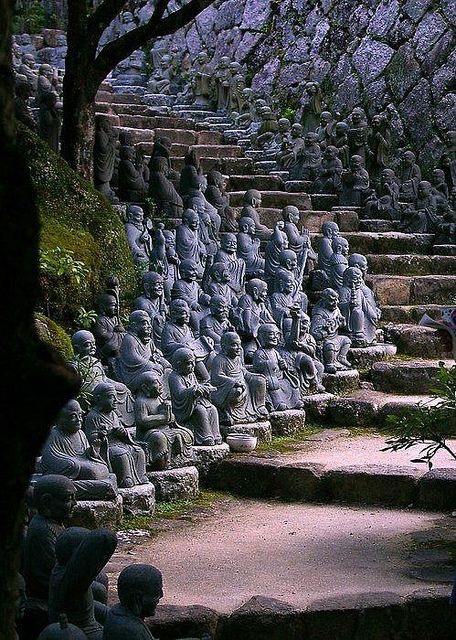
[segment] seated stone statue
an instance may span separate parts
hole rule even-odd
[[[300,219],[299,210],[297,207],[288,205],[283,208],[282,213],[282,217],[284,224],[283,230],[288,239],[288,247],[297,254],[302,250],[305,241],[302,235],[299,233],[297,225]]]
[[[27,597],[26,608],[22,627],[22,631],[24,635],[37,637],[48,623],[48,604],[50,576],[55,563],[55,545],[58,535],[64,531],[67,522],[73,513],[76,502],[76,488],[70,479],[62,475],[55,475],[51,474],[39,477],[33,488],[33,502],[37,510],[28,527],[25,539],[22,571],[26,586]]]
[[[195,105],[204,106],[210,106],[211,88],[211,80],[212,72],[209,66],[209,58],[207,52],[203,51],[200,51],[197,56],[192,71],[192,87]]]
[[[135,265],[144,266],[148,266],[150,261],[151,249],[151,239],[147,228],[144,222],[144,214],[143,210],[140,206],[130,205],[127,209],[127,222],[124,226],[128,243],[130,247]]]
[[[340,204],[348,206],[363,206],[366,198],[369,192],[369,175],[363,165],[363,160],[361,156],[357,155],[353,155],[350,160],[350,168],[345,170],[341,173],[342,189],[340,199]]]
[[[198,276],[202,276],[207,253],[206,248],[200,238],[199,230],[200,222],[198,213],[192,209],[186,209],[183,214],[182,219],[182,224],[178,225],[176,231],[176,251],[180,261],[192,259],[198,265]]]
[[[355,267],[359,269],[362,275],[362,289],[366,303],[366,309],[368,312],[366,315],[366,322],[369,322],[376,327],[381,317],[381,310],[377,305],[374,294],[371,288],[365,284],[365,280],[368,270],[368,263],[366,257],[361,254],[354,253],[349,256],[348,261],[348,267]],[[367,335],[374,335],[373,330],[373,325],[367,331]]]
[[[303,290],[303,277],[307,248],[304,248],[301,252],[299,259],[295,252],[290,249],[286,249],[282,250],[279,256],[279,267],[276,272],[274,284],[274,291],[278,291],[277,280],[279,273],[284,271],[291,275],[293,279],[293,288],[291,294],[293,297],[293,301],[297,303],[302,309],[306,313],[308,305],[308,300],[307,296]],[[303,260],[302,264],[299,263]]]
[[[119,151],[120,157],[120,162],[118,166],[118,195],[121,200],[129,202],[143,202],[145,198],[147,190],[147,186],[144,181],[143,175],[138,170],[135,164],[136,156],[134,147],[126,146],[121,146]]]
[[[258,333],[259,327],[263,324],[274,324],[274,320],[268,299],[268,288],[267,283],[262,280],[254,278],[250,280],[246,283],[246,293],[239,300],[236,328],[242,339],[244,355],[246,362],[251,362],[253,354],[258,347]]]
[[[292,318],[291,315],[291,309],[298,306],[304,313],[307,309],[307,297],[305,293],[295,287],[295,279],[292,272],[282,268],[277,270],[275,280],[275,292],[270,296],[272,313],[276,324],[280,328],[283,333],[290,330]]]
[[[215,389],[207,382],[199,383],[195,373],[195,356],[193,351],[187,348],[178,348],[172,355],[171,361],[173,369],[169,378],[169,383],[173,412],[178,423],[188,428],[194,433],[194,446],[214,446],[222,442],[219,426],[219,420],[217,410],[211,402],[211,394]]]
[[[280,265],[280,256],[282,251],[288,248],[288,238],[284,231],[284,222],[279,220],[276,224],[272,234],[266,245],[265,254],[265,279],[268,284],[269,290],[274,291],[274,281],[276,272]]]
[[[58,96],[55,92],[51,91],[42,94],[39,105],[38,130],[40,136],[56,154],[59,150],[61,122],[61,117],[57,107]]]
[[[242,217],[239,221],[239,232],[237,235],[237,254],[245,263],[247,277],[262,277],[264,274],[265,260],[260,255],[260,240],[256,237],[256,232],[255,221],[250,217]]]
[[[337,194],[341,192],[342,186],[341,176],[343,169],[343,165],[338,156],[338,149],[332,145],[328,145],[325,149],[318,177],[314,180],[312,187],[312,191],[316,193],[320,193]]]
[[[162,275],[154,271],[147,271],[142,275],[143,295],[135,299],[134,304],[135,310],[142,310],[147,312],[152,323],[154,343],[160,346],[161,334],[166,319],[167,307],[164,292],[164,280]]]
[[[275,324],[262,324],[258,330],[258,339],[261,346],[254,352],[252,360],[253,371],[266,376],[266,407],[271,411],[283,411],[289,409],[299,409],[303,407],[300,389],[299,378],[294,370],[290,369],[287,363],[278,350],[280,332]]]
[[[120,602],[112,607],[108,612],[104,626],[103,640],[124,640],[128,638],[140,640],[155,640],[144,619],[154,615],[157,604],[163,595],[162,578],[160,571],[151,565],[139,564],[133,564],[122,570],[118,578],[117,587],[118,598]]]
[[[152,197],[157,206],[158,214],[166,216],[170,218],[181,218],[183,211],[183,202],[181,197],[176,190],[175,187],[168,177],[168,163],[166,159],[162,157],[154,157],[149,164],[150,171],[149,186],[149,196]]]
[[[329,280],[331,287],[337,291],[343,286],[343,275],[348,265],[349,245],[347,240],[341,236],[337,236],[332,240],[333,253],[329,262]]]
[[[103,628],[97,621],[95,617],[94,600],[91,588],[92,583],[96,577],[105,566],[115,551],[117,540],[116,534],[106,529],[96,529],[92,531],[81,527],[70,527],[58,536],[55,547],[56,562],[50,578],[49,599],[49,619],[51,623],[57,621],[62,613],[66,614],[69,622],[75,625],[83,631],[89,640],[103,640]]]
[[[414,202],[418,195],[418,186],[421,180],[421,172],[420,168],[416,163],[416,155],[411,151],[405,151],[402,155],[398,166],[397,175],[400,188],[399,199],[403,202]]]
[[[386,168],[381,171],[379,187],[378,185],[377,191],[367,197],[365,211],[365,217],[369,219],[378,219],[397,220],[400,211],[399,202],[399,186],[397,182],[397,178],[395,173],[392,169]]]
[[[215,295],[211,297],[209,305],[210,313],[200,320],[199,333],[201,336],[208,337],[213,341],[213,349],[219,353],[220,349],[221,339],[224,333],[228,331],[235,331],[229,320],[230,308],[228,300],[220,295]]]
[[[335,125],[334,119],[332,115],[329,111],[321,111],[319,123],[314,132],[317,134],[318,141],[322,149],[326,149],[331,143],[332,138]]]
[[[114,385],[116,391],[118,403],[117,406],[117,412],[123,423],[127,426],[133,425],[133,398],[130,391],[123,383],[112,380],[108,378],[101,362],[95,355],[96,351],[96,345],[94,335],[90,332],[85,330],[81,330],[72,335],[71,339],[75,357],[68,362],[78,373],[81,377],[82,383],[80,395],[80,401],[81,405],[85,411],[89,410],[92,398],[93,391],[97,385],[103,382],[108,382]]]
[[[206,199],[205,195],[207,188],[207,179],[202,175],[196,175],[192,180],[191,186],[187,200],[187,205],[198,213],[200,222],[199,232],[201,241],[205,244],[207,254],[212,255],[216,252],[218,245],[218,236],[221,225],[221,218],[216,208]]]
[[[219,171],[211,170],[207,175],[207,181],[208,185],[205,194],[207,200],[212,206],[216,208],[221,220],[220,232],[236,232],[237,228],[234,211],[230,206],[230,202],[229,197],[226,193],[226,179]]]
[[[203,289],[211,298],[216,295],[222,296],[228,303],[230,308],[233,309],[237,307],[238,299],[229,285],[231,278],[229,267],[223,262],[214,262],[209,269],[209,278],[203,281]]]
[[[246,370],[243,361],[241,339],[234,331],[228,331],[221,336],[221,352],[215,357],[211,369],[211,382],[215,389],[211,397],[219,412],[220,424],[230,426],[237,423],[247,422],[254,422],[263,418],[267,417],[268,413],[265,405],[266,397],[266,379],[263,375],[252,373]]]
[[[79,500],[110,500],[115,498],[117,494],[117,488],[115,480],[111,475],[107,465],[100,452],[103,448],[100,441],[93,440],[91,445],[82,429],[82,411],[78,402],[72,399],[62,410],[57,419],[56,426],[51,430],[42,450],[41,467],[43,474],[54,474],[63,475],[73,480]]]
[[[259,115],[261,119],[260,125],[257,131],[251,136],[251,140],[254,147],[258,149],[263,149],[270,145],[278,131],[278,124],[276,116],[270,107],[265,106],[261,108]]]
[[[178,276],[179,257],[176,251],[176,239],[174,230],[166,230],[163,223],[158,223],[156,226],[153,241],[153,246],[150,260],[151,268],[163,277],[164,299],[169,304],[171,288]]]
[[[231,279],[228,284],[236,296],[238,297],[244,293],[245,273],[246,268],[245,263],[242,259],[237,257],[237,240],[235,235],[230,233],[226,233],[222,235],[220,248],[217,252],[215,256],[214,262],[223,262],[228,268],[230,273]]]
[[[171,299],[182,299],[186,301],[189,306],[191,314],[190,321],[190,325],[195,334],[198,334],[200,319],[208,313],[209,297],[201,288],[197,282],[198,276],[198,268],[196,262],[190,259],[182,261],[179,267],[180,277],[174,283],[171,293]]]
[[[179,181],[179,192],[184,200],[185,201],[189,196],[190,192],[194,187],[194,180],[197,176],[202,174],[201,162],[197,153],[194,149],[190,149],[184,156],[184,165],[181,171]]]
[[[192,463],[192,452],[193,436],[192,432],[176,423],[172,410],[170,401],[163,398],[163,386],[159,376],[154,372],[149,371],[142,374],[139,383],[139,388],[135,403],[136,440],[147,443],[147,468],[154,471],[184,466]]]
[[[347,336],[339,335],[339,330],[345,328],[345,320],[338,307],[339,301],[339,296],[337,292],[330,287],[322,291],[320,299],[314,307],[312,311],[311,332],[316,341],[319,346],[324,367],[326,373],[334,374],[341,370],[351,369],[352,367],[347,358],[348,351],[351,345],[351,341]]]
[[[436,233],[442,221],[441,217],[437,214],[437,200],[433,192],[432,185],[427,181],[420,181],[418,187],[418,194],[413,205],[406,208],[401,217],[399,229],[406,233],[420,233],[425,234]]]
[[[249,87],[242,90],[242,101],[241,110],[237,118],[235,123],[237,128],[245,130],[249,128],[255,120],[256,114],[254,103],[254,94],[252,89]]]
[[[150,174],[154,169],[154,162],[155,158],[160,157],[164,158],[166,160],[167,170],[166,176],[172,183],[177,190],[178,190],[180,174],[171,168],[171,159],[172,143],[171,139],[166,136],[159,136],[154,140],[154,144],[148,166],[149,174],[149,181],[150,179]]]
[[[108,197],[108,199],[112,199],[114,195],[111,188],[110,183],[113,176],[116,157],[116,148],[117,136],[108,118],[103,114],[96,114],[96,126],[94,152],[94,182],[96,189]]]
[[[267,240],[271,235],[271,230],[260,222],[260,218],[258,210],[260,209],[262,202],[261,193],[255,189],[248,189],[243,196],[243,208],[241,211],[241,218],[245,217],[249,217],[253,219],[255,223],[256,235],[259,240]]]
[[[93,390],[93,407],[85,419],[85,431],[89,441],[93,438],[106,439],[108,444],[106,459],[111,464],[120,488],[128,488],[136,485],[149,483],[146,475],[145,456],[143,449],[135,443],[125,427],[121,423],[116,413],[117,401],[116,391],[113,385],[109,383],[101,383]]]
[[[34,56],[30,53],[23,54],[21,59],[21,63],[18,68],[17,73],[26,77],[27,82],[30,84],[32,90],[32,94],[36,93],[38,81],[38,73]]]
[[[376,335],[377,325],[380,318],[379,310],[376,305],[372,306],[372,300],[370,296],[366,297],[364,290],[363,273],[356,267],[348,267],[343,274],[343,286],[339,292],[340,298],[339,307],[345,319],[346,329],[352,342],[352,347],[366,347],[376,344]]]
[[[303,128],[301,124],[296,123],[292,125],[289,138],[285,137],[282,141],[281,149],[277,156],[277,162],[280,169],[284,170],[288,170],[296,163],[298,154],[304,145]]]
[[[116,297],[108,293],[103,293],[98,297],[96,306],[98,313],[93,329],[93,334],[95,337],[97,348],[97,353],[102,361],[106,363],[109,359],[118,355],[125,334],[125,330],[118,317],[118,305]]]
[[[304,137],[304,144],[298,151],[296,157],[296,162],[290,166],[290,180],[306,180],[313,181],[318,177],[322,161],[322,156],[320,147],[318,143],[317,135],[313,132],[307,132]]]
[[[190,321],[190,310],[186,301],[182,299],[173,299],[170,305],[170,319],[165,323],[162,334],[162,347],[164,356],[171,362],[173,354],[177,349],[184,347],[191,350],[195,357],[196,361],[196,374],[200,380],[209,380],[209,370],[214,354],[212,341],[206,337],[196,338],[195,337],[189,325]]]
[[[32,85],[22,76],[16,76],[15,89],[14,113],[16,119],[36,133],[37,127],[29,106],[29,100],[32,94]]]
[[[333,254],[333,240],[339,236],[339,228],[336,222],[324,222],[321,228],[322,238],[321,238],[318,250],[318,268],[320,269],[329,275],[330,271],[330,260]]]
[[[350,161],[350,150],[348,140],[348,130],[349,128],[347,123],[343,121],[336,123],[333,134],[332,143],[338,150],[338,156],[342,163],[344,169],[349,167]]]
[[[113,362],[115,377],[122,381],[133,393],[137,392],[139,376],[146,371],[154,371],[160,375],[165,376],[165,384],[169,365],[155,345],[152,338],[152,324],[148,312],[141,310],[137,310],[130,315],[128,330],[122,343],[118,357]]]
[[[317,344],[315,339],[310,333],[310,317],[305,313],[296,305],[290,309],[292,321],[290,326],[284,332],[284,346],[280,349],[281,353],[291,370],[296,369],[299,374],[301,391],[305,393],[322,393],[326,391],[322,383],[322,376],[324,371],[324,367],[317,356]]]

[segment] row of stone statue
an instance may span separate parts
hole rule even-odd
[[[130,565],[122,570],[117,580],[117,594],[120,602],[108,608],[108,577],[104,570],[117,546],[117,534],[106,529],[89,530],[81,527],[66,527],[76,507],[77,490],[73,481],[62,475],[46,475],[38,478],[29,493],[29,518],[23,534],[21,572],[17,579],[18,599],[16,627],[19,640],[123,640],[127,638],[154,639],[143,619],[154,615],[157,604],[163,595],[162,578],[160,571],[151,565],[139,564]]]

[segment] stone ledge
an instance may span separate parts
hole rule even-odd
[[[206,477],[230,452],[229,446],[225,443],[213,446],[193,446],[193,456],[194,466],[197,468],[201,478]]]
[[[355,369],[349,369],[351,370],[340,371],[335,374],[324,373],[322,383],[328,393],[339,395],[348,393],[359,388],[359,372]]]
[[[396,355],[397,351],[397,347],[392,344],[379,344],[363,348],[350,348],[348,355],[348,359],[355,367],[363,369],[371,366],[375,363]]]
[[[195,466],[184,467],[159,471],[148,472],[148,478],[155,488],[155,494],[157,502],[171,502],[195,498],[199,492],[199,473]]]
[[[93,529],[103,527],[110,528],[114,528],[120,524],[123,516],[123,498],[119,494],[116,499],[111,501],[78,501],[74,511],[70,522],[70,526],[78,526]]]
[[[274,437],[281,436],[292,436],[304,429],[306,420],[306,412],[303,410],[288,410],[280,412],[272,412],[269,416],[272,430],[272,434]]]
[[[149,483],[127,488],[119,488],[119,493],[123,499],[123,504],[124,512],[134,516],[144,514],[153,515],[155,508],[155,489],[153,483]]]
[[[270,442],[272,439],[271,423],[268,419],[254,423],[239,423],[228,426],[221,425],[220,428],[222,434],[225,439],[228,434],[233,433],[246,434],[258,437],[258,442]]]

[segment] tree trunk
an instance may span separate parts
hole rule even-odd
[[[89,181],[93,183],[93,152],[95,136],[95,98],[87,97],[87,88],[84,76],[70,79],[65,75],[63,96],[64,106],[64,112],[61,142],[61,155],[73,169]]]

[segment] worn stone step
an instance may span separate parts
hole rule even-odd
[[[309,195],[304,193],[296,194],[291,194],[281,191],[261,191],[263,207],[272,208],[282,208],[289,205],[295,206],[301,210],[309,210],[312,208]],[[242,206],[244,194],[244,191],[229,192],[231,206],[236,207]]]
[[[155,137],[166,137],[173,143],[183,144],[188,145],[193,145],[198,144],[198,133],[194,131],[175,128],[155,128]]]
[[[283,181],[278,177],[270,175],[232,175],[228,177],[227,190],[230,191],[241,191],[244,193],[249,189],[255,189],[261,191],[279,191],[283,190]]]
[[[372,233],[354,232],[345,234],[345,236],[350,244],[350,252],[355,252],[365,254],[387,254],[391,255],[414,254],[414,253],[431,255],[433,235],[427,234],[405,234],[396,232],[384,233]]]
[[[139,87],[143,91],[135,92],[129,92],[126,87],[118,87],[113,87],[112,102],[116,104],[120,104],[137,105],[144,106],[143,97],[145,87]]]
[[[456,245],[454,244],[437,244],[433,246],[433,252],[436,256],[437,255],[456,256]]]
[[[290,193],[301,192],[309,192],[311,187],[312,183],[311,181],[296,180],[285,180],[285,190]]]
[[[375,274],[408,275],[452,275],[456,274],[456,256],[438,256],[409,254],[403,255],[388,255],[368,254],[367,257],[370,271]]]
[[[97,107],[96,116],[101,115],[110,122],[111,125],[115,127],[119,127],[121,124],[121,117],[115,113],[113,112],[99,112]],[[33,113],[33,108],[32,111]]]
[[[254,163],[255,169],[257,173],[269,173],[269,172],[274,170],[277,166],[275,161],[271,161],[265,160],[267,161],[257,161]]]
[[[171,158],[178,157],[184,157],[187,153],[191,146],[187,144],[172,143],[170,152]],[[146,156],[150,156],[152,154],[154,146],[154,138],[138,141],[138,145]]]
[[[242,174],[251,174],[253,170],[253,161],[247,158],[237,157],[233,158],[227,157],[226,158],[220,157],[209,156],[201,158],[201,163],[204,173],[206,173],[212,169],[215,169],[225,174],[230,175],[231,173]],[[172,168],[177,171],[181,171],[184,165],[184,157],[172,157],[171,160]]]
[[[349,350],[348,357],[349,361],[358,369],[365,369],[371,367],[376,362],[382,361],[395,356],[397,352],[397,348],[395,344],[387,343],[379,343],[379,344],[363,348],[352,348]]]
[[[101,90],[99,90],[96,95],[96,102],[104,102],[109,103],[107,102],[112,102],[113,97],[113,93],[109,91]]]
[[[413,324],[401,324],[387,323],[382,327],[384,332],[385,340],[396,345],[399,353],[405,355],[432,359],[441,358],[450,359],[452,354],[446,351],[435,329],[430,328]]]
[[[427,314],[431,317],[436,319],[440,317],[441,312],[445,305],[433,304],[429,304],[425,305],[381,305],[383,323],[408,324],[418,323],[424,314]]]
[[[329,194],[311,194],[312,207],[315,209],[327,210],[330,211],[332,207],[336,204],[338,200],[337,196]]]
[[[122,134],[127,134],[132,144],[139,145],[142,150],[146,155],[150,155],[152,151],[153,146],[153,142],[155,138],[155,129],[142,129],[127,127],[120,126],[115,128],[119,136]]]
[[[429,394],[434,385],[434,379],[440,367],[438,360],[432,360],[419,359],[415,360],[394,360],[386,362],[378,362],[373,365],[370,371],[369,377],[374,386],[374,390],[383,391],[388,393],[413,394],[418,390],[424,394]],[[455,362],[441,360],[449,367]]]
[[[270,152],[261,150],[249,149],[245,151],[246,157],[250,157],[255,161],[274,161],[275,163],[276,157],[276,152]]]
[[[168,117],[164,111],[165,110],[141,104],[120,104],[100,102],[95,105],[98,112],[110,112],[125,115],[155,116],[160,117]]]
[[[138,129],[155,129],[156,123],[155,116],[139,115],[123,114],[118,115],[119,121],[120,126],[124,127],[128,127]]]
[[[175,100],[175,96],[162,94],[150,94],[145,91],[143,96],[143,100],[144,104],[161,107],[169,107],[171,108],[174,104]]]
[[[204,121],[200,121],[202,122],[196,122],[195,127],[195,129],[199,131],[200,130],[215,131],[219,132],[223,134],[227,127],[228,126],[224,123],[208,123]]]
[[[392,232],[396,231],[397,225],[395,222],[387,220],[377,219],[370,220],[360,220],[359,230],[365,232]]]
[[[379,306],[386,305],[397,305],[430,304],[437,301],[441,304],[450,304],[454,302],[456,287],[456,275],[403,276],[395,275],[373,275],[369,274],[366,280],[373,290],[378,301]]]

